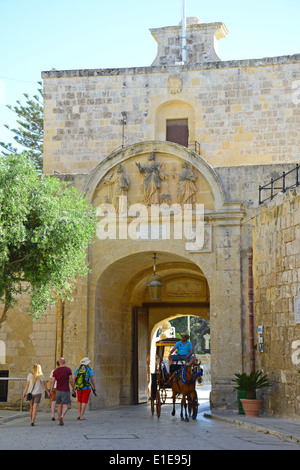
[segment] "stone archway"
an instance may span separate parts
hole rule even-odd
[[[188,250],[184,239],[176,239],[174,232],[168,239],[142,238],[134,240],[129,237],[125,239],[97,239],[91,248],[89,254],[91,270],[88,282],[87,322],[89,326],[87,334],[88,352],[94,359],[101,392],[95,402],[96,406],[104,406],[131,403],[133,400],[132,345],[132,307],[144,307],[146,279],[152,270],[152,258],[153,252],[160,254],[160,269],[165,269],[168,276],[177,276],[180,281],[186,273],[189,278],[202,276],[209,285],[212,353],[212,391],[211,396],[212,406],[221,406],[232,401],[233,391],[231,380],[235,373],[242,370],[243,343],[242,332],[241,255],[241,222],[243,211],[241,204],[227,201],[217,176],[212,168],[203,158],[182,146],[167,142],[152,141],[140,143],[114,152],[96,167],[89,177],[84,189],[87,198],[97,207],[109,193],[103,192],[105,177],[109,180],[121,163],[132,178],[129,197],[131,203],[141,202],[142,197],[140,176],[136,167],[136,162],[145,161],[150,152],[155,152],[169,174],[171,183],[177,180],[171,174],[172,165],[180,166],[181,161],[187,162],[198,175],[197,202],[206,201],[204,218],[208,237],[208,243],[199,250]]]
[[[95,287],[94,304],[94,340],[93,351],[95,375],[98,381],[97,387],[99,391],[97,401],[98,406],[105,406],[121,404],[127,404],[138,401],[135,396],[138,379],[134,376],[135,362],[138,358],[134,350],[134,309],[147,311],[147,332],[138,331],[138,343],[147,336],[150,340],[147,344],[147,350],[143,351],[145,373],[148,372],[149,363],[146,359],[150,352],[150,343],[151,333],[154,325],[166,316],[176,316],[179,308],[182,314],[188,314],[192,311],[196,314],[206,314],[209,309],[209,292],[205,276],[199,267],[190,260],[174,252],[162,251],[158,252],[157,272],[163,277],[163,293],[161,302],[155,303],[151,302],[146,286],[147,278],[152,271],[152,252],[148,248],[117,260],[110,264],[100,275]],[[181,285],[184,290],[177,288]]]
[[[89,353],[93,358],[99,383],[97,388],[102,391],[97,400],[97,406],[128,404],[133,402],[132,363],[132,327],[132,307],[137,306],[143,307],[145,301],[146,279],[152,271],[152,262],[153,248],[157,248],[153,242],[146,242],[138,247],[136,243],[127,243],[126,247],[120,243],[110,245],[106,242],[106,252],[113,251],[111,259],[106,255],[102,267],[95,258],[92,264],[93,275],[91,280],[92,286],[89,303],[89,314],[92,336],[89,340]],[[235,281],[239,282],[240,271],[228,273],[216,268],[212,254],[206,267],[205,278],[210,285],[210,306],[212,369],[212,406],[224,405],[233,399],[233,391],[230,382],[236,370],[241,370],[242,355],[241,308],[240,286]],[[204,274],[200,267],[204,258],[199,255],[196,264],[192,256],[185,253],[184,244],[173,244],[170,249],[166,243],[160,242],[160,250],[157,254],[161,261],[158,265],[159,272],[175,271],[182,276],[186,273],[190,276]],[[176,312],[176,304],[166,306],[168,316]],[[158,316],[151,318],[152,323],[163,318]],[[156,316],[158,310],[152,310]],[[165,311],[161,315],[167,315]]]

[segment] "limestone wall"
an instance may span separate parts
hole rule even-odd
[[[32,367],[35,362],[41,365],[45,380],[49,387],[49,379],[50,373],[55,365],[56,337],[56,307],[48,308],[46,313],[36,322],[27,313],[28,300],[24,294],[18,305],[8,311],[6,321],[1,325],[0,334],[0,341],[3,346],[3,354],[0,359],[0,371],[9,371],[9,378],[25,379],[23,381],[17,380],[9,380],[7,402],[0,403],[0,407],[14,406],[16,408],[20,407],[21,396],[26,384],[26,379],[29,373],[32,372]],[[43,398],[42,405],[48,406],[50,401]],[[1,310],[4,305],[0,305]]]
[[[256,336],[258,342],[257,328],[262,325],[263,352],[257,351],[257,367],[268,373],[272,382],[272,386],[265,394],[265,407],[267,412],[299,419],[300,409],[300,377],[298,371],[300,367],[300,323],[296,323],[295,316],[295,300],[300,287],[300,188],[276,196],[272,202],[263,205],[258,212],[255,222],[253,234],[254,295]]]
[[[86,278],[78,278],[76,288],[73,294],[74,302],[67,301],[60,310],[57,306],[49,306],[38,320],[34,320],[28,313],[29,297],[24,293],[14,308],[8,310],[7,318],[0,326],[0,343],[3,352],[0,356],[0,371],[8,370],[10,379],[20,378],[25,380],[9,380],[7,402],[0,403],[0,408],[10,406],[19,409],[22,392],[26,384],[26,378],[32,370],[33,363],[37,363],[41,365],[46,384],[50,387],[50,373],[56,366],[56,362],[62,355],[66,358],[66,363],[74,372],[83,357],[89,354],[89,347],[87,340],[88,323],[87,318],[87,295]],[[41,406],[50,407],[50,401],[43,396]],[[4,307],[0,303],[0,310]],[[72,399],[75,404],[76,399]],[[25,407],[28,406],[23,402]]]
[[[164,119],[188,118],[190,147],[197,141],[201,144],[201,154],[213,167],[295,162],[299,160],[299,134],[296,129],[299,116],[299,108],[293,101],[294,85],[299,73],[300,55],[265,59],[170,66],[166,67],[161,66],[121,69],[58,71],[43,72],[44,86],[45,131],[44,140],[44,169],[46,174],[57,172],[64,174],[87,173],[118,147],[149,140],[166,140],[165,128],[160,125]]]

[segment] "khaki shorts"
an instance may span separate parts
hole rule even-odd
[[[31,402],[32,404],[37,403],[37,404],[40,403],[42,394],[40,392],[39,394],[33,395],[32,394],[32,398]]]

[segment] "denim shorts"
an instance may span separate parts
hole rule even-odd
[[[181,355],[173,354],[175,355],[171,355],[171,357],[173,360],[174,361],[180,361],[184,360],[184,361],[188,360],[189,361],[195,357],[191,355],[187,360],[186,355]]]
[[[56,390],[56,404],[70,404],[71,402],[70,391],[60,391]]]

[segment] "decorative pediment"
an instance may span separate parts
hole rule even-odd
[[[161,152],[150,152],[146,154],[142,153],[126,160],[110,169],[102,178],[99,182],[95,191],[93,201],[93,205],[97,207],[103,204],[109,204],[113,206],[117,212],[124,212],[124,196],[126,196],[128,207],[134,204],[140,203],[148,207],[154,204],[170,206],[176,204],[182,205],[189,204],[204,204],[204,209],[210,211],[215,209],[215,203],[213,194],[211,188],[203,174],[190,163],[176,156],[172,156]]]

